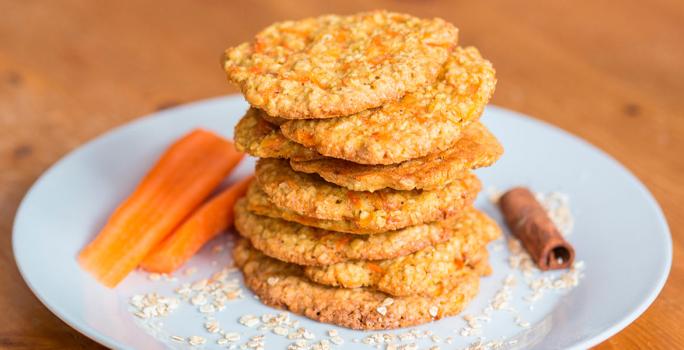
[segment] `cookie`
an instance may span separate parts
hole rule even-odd
[[[463,129],[470,123],[479,118],[485,106],[493,94],[496,81],[491,63],[484,59],[474,47],[456,49],[445,64],[436,83],[419,89],[395,102],[388,103],[376,109],[367,110],[354,115],[338,118],[319,120],[298,120],[288,121],[279,126],[286,137],[307,147],[312,148],[324,156],[342,159],[361,164],[394,164],[448,149],[457,141]]]
[[[353,191],[327,182],[316,175],[297,172],[292,169],[287,161],[279,159],[260,159],[257,163],[255,173],[256,181],[271,202],[280,208],[293,211],[300,215],[323,220],[348,221],[360,228],[378,231],[390,231],[413,225],[442,220],[460,211],[466,203],[471,203],[480,188],[480,181],[472,174],[468,174],[439,189],[432,191],[415,190],[411,191],[400,191],[385,189],[373,192]]]
[[[327,181],[354,191],[375,191],[385,188],[391,188],[397,190],[411,190],[415,189],[434,190],[444,186],[454,180],[462,177],[471,169],[488,166],[494,163],[503,153],[503,148],[494,136],[481,123],[477,122],[470,125],[464,132],[462,137],[450,148],[442,152],[392,165],[364,165],[327,157],[309,161],[290,160],[290,165],[295,171],[318,174]]]
[[[349,115],[387,103],[434,81],[452,49],[456,44],[458,31],[453,25],[441,19],[421,19],[407,15],[383,11],[375,11],[346,16],[329,15],[293,21],[287,21],[273,24],[257,34],[253,42],[245,43],[226,50],[223,63],[229,80],[237,84],[250,104],[265,111],[270,115],[293,119],[306,118],[328,118]]]
[[[474,267],[478,265],[488,265],[486,243],[500,236],[501,232],[495,222],[479,211],[472,210],[455,223],[453,236],[447,241],[408,255],[380,261],[349,261],[326,266],[307,266],[304,270],[306,276],[315,282],[330,286],[348,288],[369,287],[396,296],[404,296],[416,294],[428,296],[438,295],[442,290],[453,288],[452,281],[464,271],[464,266]]]
[[[477,295],[479,284],[478,274],[473,271],[463,273],[455,283],[455,287],[433,297],[426,297],[417,295],[391,298],[387,294],[366,288],[346,289],[329,287],[314,283],[304,277],[301,266],[285,263],[268,257],[253,249],[247,240],[241,239],[234,249],[233,253],[236,264],[243,272],[245,284],[258,296],[260,301],[270,306],[282,308],[318,321],[359,330],[370,330],[393,329],[421,324],[457,314]]]
[[[325,220],[313,218],[301,215],[291,210],[280,208],[271,203],[265,193],[259,187],[255,180],[250,186],[246,195],[247,207],[249,211],[259,215],[298,223],[303,225],[331,231],[355,234],[358,235],[366,235],[377,234],[387,232],[385,229],[376,227],[360,227],[356,222],[335,220]],[[464,202],[463,209],[469,204]]]
[[[263,119],[256,113],[254,109],[249,109],[236,126],[234,134],[236,147],[239,151],[247,153],[255,157],[272,158],[285,158],[300,161],[312,160],[322,158],[320,154],[313,150],[307,148],[284,137],[280,131],[279,127]]]
[[[285,262],[314,266],[328,265],[353,260],[374,260],[389,259],[406,255],[448,240],[454,233],[454,227],[458,221],[458,216],[434,223],[417,225],[394,231],[364,236],[325,230],[275,218],[258,215],[248,211],[246,199],[240,199],[235,206],[235,224],[237,231],[251,242],[254,247],[269,256]]]

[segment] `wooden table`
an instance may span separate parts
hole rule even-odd
[[[278,0],[236,3],[224,1],[25,1],[0,0],[0,233],[0,348],[22,349],[91,348],[98,346],[59,320],[32,295],[17,271],[11,251],[11,225],[19,202],[28,188],[45,169],[72,149],[111,128],[148,113],[190,101],[235,92],[226,82],[218,60],[225,47],[251,38],[252,34],[273,21],[326,13],[352,13],[363,9],[386,8],[424,16],[441,16],[460,26],[462,43],[476,45],[497,67],[499,82],[493,103],[538,117],[582,137],[613,155],[643,180],[661,204],[669,220],[674,240],[675,259],[668,283],[656,302],[634,324],[598,347],[603,349],[684,348],[684,266],[679,258],[684,234],[684,66],[684,3],[675,0],[635,1],[385,1],[372,4],[360,0],[283,2]]]

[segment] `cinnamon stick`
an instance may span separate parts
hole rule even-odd
[[[518,186],[506,192],[500,199],[499,204],[507,224],[511,231],[521,242],[535,263],[541,270],[564,269],[572,265],[575,253],[573,248],[563,237],[549,217],[544,209],[529,190]]]

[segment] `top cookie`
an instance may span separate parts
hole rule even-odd
[[[325,156],[342,159],[361,164],[393,164],[445,150],[453,145],[459,138],[462,130],[472,122],[478,119],[494,91],[496,82],[495,72],[490,62],[483,58],[475,47],[462,48],[458,47],[452,52],[436,82],[422,87],[398,100],[385,104],[379,108],[365,111],[345,117],[321,120],[290,120],[280,126],[283,135],[296,142],[313,149]]]
[[[226,50],[223,64],[229,79],[239,85],[248,102],[274,116],[291,119],[329,118],[353,114],[397,99],[408,93],[433,82],[457,41],[458,30],[451,24],[441,19],[421,19],[408,15],[382,11],[375,11],[348,16],[329,15],[295,21],[287,21],[273,24],[257,34],[252,43],[245,43]]]

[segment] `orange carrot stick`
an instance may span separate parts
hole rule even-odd
[[[177,229],[157,246],[151,252],[143,261],[140,266],[149,272],[170,273],[176,270],[193,256],[207,242],[232,225],[234,217],[233,208],[236,201],[245,194],[252,177],[251,176],[227,188],[204,204],[198,209]]]
[[[198,129],[186,135],[171,145],[139,184],[135,190],[114,212],[96,238],[81,251],[78,257],[79,263],[99,281],[109,287],[114,287],[131,271],[136,268],[148,253],[188,216],[220,183],[242,158],[243,154],[237,151],[232,143],[209,131]]]

